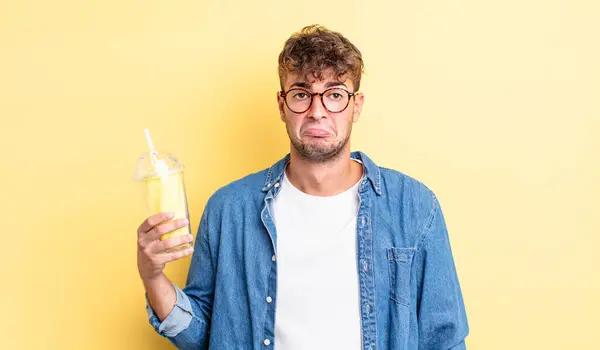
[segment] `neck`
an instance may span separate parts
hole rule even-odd
[[[348,147],[332,160],[324,163],[317,163],[311,162],[298,154],[293,147],[290,153],[290,162],[286,170],[286,175],[293,186],[305,193],[315,196],[332,196],[346,191],[358,182],[362,176],[363,169],[361,164],[350,159],[350,148]]]

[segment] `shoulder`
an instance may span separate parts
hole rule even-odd
[[[250,204],[261,198],[262,190],[266,175],[268,169],[264,169],[248,175],[224,185],[213,193],[208,200],[205,208],[205,212],[211,213],[218,213],[229,207],[237,207],[241,204]]]
[[[384,195],[389,200],[396,203],[400,211],[399,215],[410,221],[411,231],[420,236],[424,234],[432,224],[440,208],[437,197],[433,190],[421,181],[402,172],[392,169],[380,167],[381,177],[381,184]]]
[[[409,200],[412,202],[416,202],[420,203],[426,207],[430,207],[435,204],[436,196],[434,192],[425,184],[419,180],[402,172],[392,169],[379,166],[381,174],[382,189],[386,195],[396,196],[401,195],[403,199]]]

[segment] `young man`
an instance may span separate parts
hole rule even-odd
[[[149,319],[156,331],[181,349],[464,349],[468,328],[466,315],[443,215],[435,195],[421,183],[401,173],[378,166],[362,152],[350,152],[350,137],[353,123],[358,121],[365,97],[358,92],[363,65],[360,51],[342,35],[317,26],[310,26],[288,39],[279,57],[280,92],[277,96],[280,114],[290,139],[290,153],[270,168],[243,178],[220,189],[209,199],[201,219],[186,286],[183,290],[172,284],[162,272],[166,263],[191,254],[192,249],[169,254],[164,250],[193,240],[192,235],[159,241],[161,235],[188,223],[175,221],[164,223],[171,218],[163,213],[148,218],[138,229],[138,268],[146,290]]]

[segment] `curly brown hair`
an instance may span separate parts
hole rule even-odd
[[[330,30],[320,25],[305,26],[300,32],[295,33],[286,41],[283,49],[279,56],[279,64],[278,68],[281,87],[283,91],[284,79],[288,73],[293,73],[305,78],[311,76],[318,80],[323,79],[323,71],[331,67],[337,79],[348,78],[353,81],[355,91],[359,90],[361,75],[364,71],[364,65],[361,53],[356,46],[341,34]]]

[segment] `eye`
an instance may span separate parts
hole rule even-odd
[[[337,90],[333,90],[326,93],[326,98],[331,101],[340,101],[344,99],[345,99],[346,96],[344,91],[339,89],[335,89]]]
[[[307,93],[303,92],[298,92],[293,95],[293,97],[296,99],[305,99],[307,97]]]

